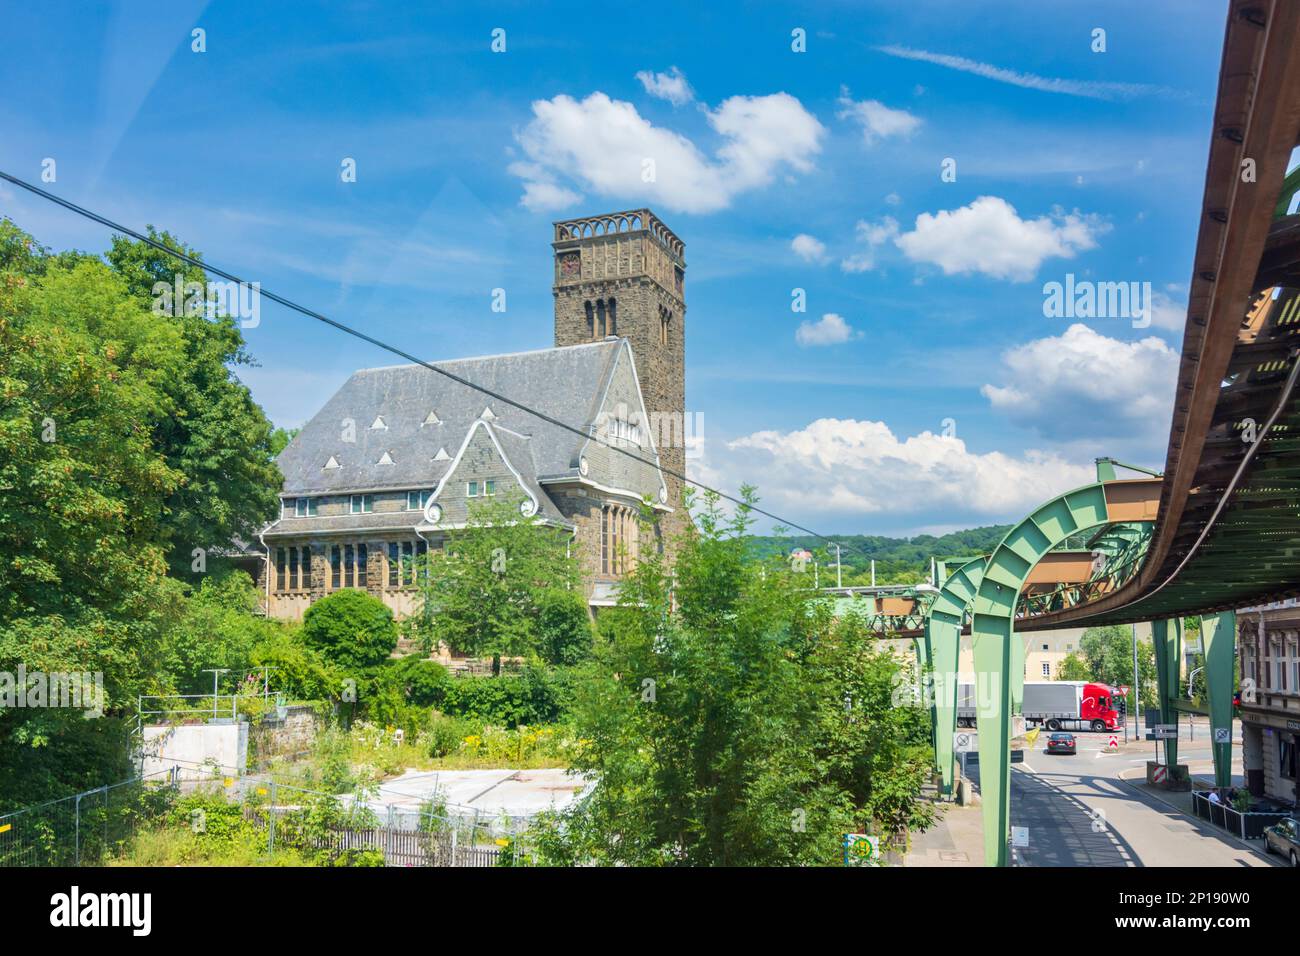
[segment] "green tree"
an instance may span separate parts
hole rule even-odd
[[[165,406],[149,417],[152,445],[180,478],[165,499],[161,516],[162,539],[173,575],[190,576],[196,548],[206,552],[227,547],[234,537],[248,539],[275,514],[283,478],[274,462],[271,425],[233,370],[255,364],[247,350],[236,316],[198,313],[175,301],[169,315],[154,307],[160,300],[154,288],[174,290],[176,281],[198,283],[206,299],[208,286],[205,273],[145,243],[115,235],[106,258],[131,295],[146,307],[150,321],[167,326],[175,337],[177,351],[160,370],[166,373],[158,385],[168,398]],[[158,233],[150,226],[148,235],[167,246],[200,259],[200,254],[166,232]]]
[[[302,629],[305,642],[323,655],[326,659],[353,674],[359,674],[383,664],[395,650],[398,634],[392,611],[381,600],[361,590],[343,589],[330,594],[311,605],[304,614]]]
[[[1076,653],[1070,652],[1062,661],[1058,671],[1058,679],[1064,681],[1088,681],[1093,679],[1087,663]]]
[[[577,735],[584,741],[573,767],[597,780],[593,791],[565,818],[540,824],[536,844],[544,860],[651,865],[835,865],[840,861],[842,834],[859,830],[884,835],[929,819],[918,795],[930,760],[926,711],[891,706],[893,688],[903,665],[850,618],[839,622],[782,560],[752,561],[747,554],[748,505],[727,518],[714,495],[706,495],[695,517],[696,532],[681,539],[673,572],[657,554],[646,555],[621,589],[620,606],[576,684],[573,712]]]
[[[518,502],[502,498],[471,502],[465,529],[454,532],[444,553],[431,552],[418,574],[423,612],[409,618],[408,626],[427,653],[440,642],[458,653],[493,657],[494,673],[499,671],[501,657],[535,655],[541,651],[543,611],[555,607],[551,593],[577,588],[579,580],[577,561],[569,552],[569,534],[544,524],[539,516],[521,517]]]
[[[1080,649],[1089,674],[1089,679],[1113,685],[1132,685],[1134,681],[1132,629],[1126,625],[1110,625],[1086,629],[1080,640]],[[1156,673],[1154,651],[1150,641],[1138,641],[1138,672],[1142,707],[1149,708],[1156,706]]]

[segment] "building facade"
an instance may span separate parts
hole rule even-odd
[[[1243,766],[1248,789],[1254,796],[1265,796],[1284,804],[1296,805],[1297,751],[1300,744],[1300,601],[1289,599],[1272,604],[1237,611],[1238,641],[1238,658],[1241,670],[1241,704]]]
[[[366,369],[354,373],[282,452],[278,460],[284,476],[281,516],[258,536],[266,554],[261,577],[269,616],[297,618],[317,599],[340,588],[366,589],[401,616],[418,610],[413,565],[463,527],[475,500],[511,500],[528,517],[570,533],[580,561],[588,603],[593,608],[615,604],[617,583],[649,548],[663,553],[684,523],[681,481],[664,471],[684,471],[684,445],[669,416],[684,407],[684,246],[648,209],[555,223],[555,348],[435,363],[450,374],[579,430],[582,436],[418,364]],[[654,519],[644,527],[638,519],[644,504]]]

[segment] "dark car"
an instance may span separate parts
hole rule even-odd
[[[1050,754],[1064,754],[1073,755],[1077,753],[1075,735],[1068,733],[1051,733],[1047,741],[1046,752]]]
[[[1278,852],[1289,860],[1292,867],[1300,866],[1300,825],[1295,818],[1286,818],[1264,830],[1265,851],[1269,853]]]

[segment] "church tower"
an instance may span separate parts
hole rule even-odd
[[[647,208],[555,222],[554,256],[555,346],[560,347],[601,340],[611,335],[626,338],[630,341],[656,447],[663,467],[679,474],[685,474],[684,290],[684,243]],[[676,513],[668,528],[680,527],[683,519],[682,480],[666,474],[670,505]]]

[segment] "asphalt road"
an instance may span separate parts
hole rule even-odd
[[[1116,753],[1104,753],[1108,735],[1077,731],[1078,755],[1050,756],[1043,752],[1047,735],[1042,733],[1023,763],[1012,766],[1011,826],[1029,828],[1029,846],[1013,848],[1013,866],[1159,866],[1210,867],[1269,866],[1278,864],[1205,823],[1119,781],[1119,774],[1142,780],[1146,761],[1154,756],[1152,742],[1131,743]],[[1211,759],[1208,741],[1180,741],[1180,762],[1191,764],[1195,774]]]

